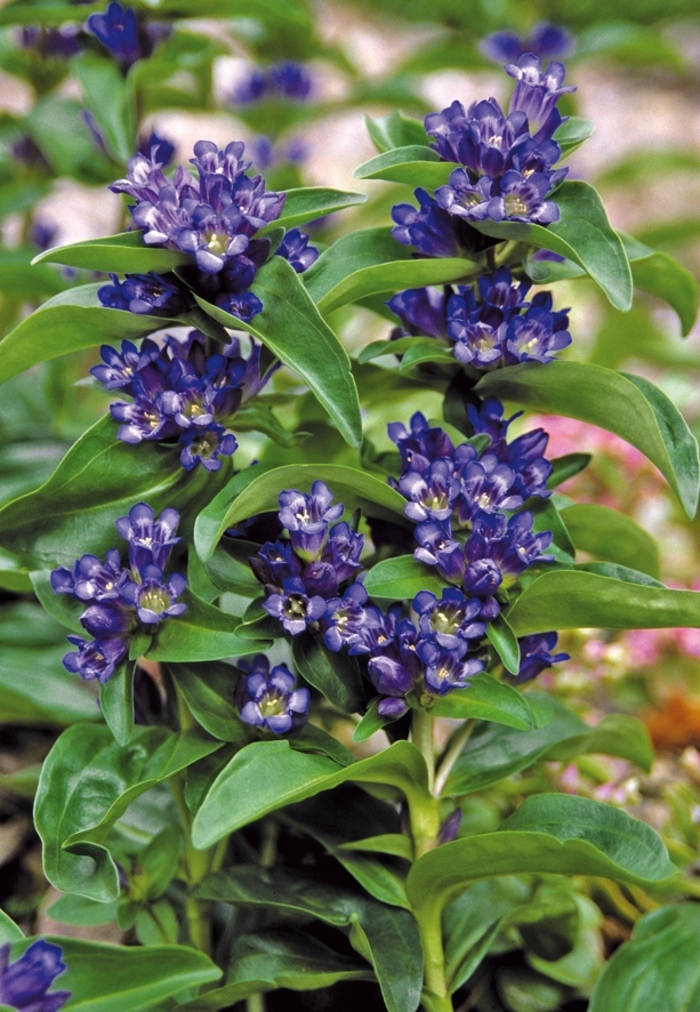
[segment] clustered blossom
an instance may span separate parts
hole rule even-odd
[[[575,48],[575,41],[567,30],[559,26],[544,21],[535,25],[527,37],[521,37],[512,32],[504,31],[495,32],[482,40],[479,45],[481,52],[488,57],[500,63],[504,61],[513,62],[525,54],[533,54],[543,60],[563,58],[572,54]]]
[[[429,114],[425,120],[426,131],[434,140],[432,145],[442,159],[460,165],[450,175],[448,184],[438,187],[433,198],[423,189],[415,190],[419,203],[418,210],[408,203],[395,206],[391,214],[397,226],[391,232],[399,242],[416,247],[421,254],[428,256],[458,256],[469,247],[467,225],[480,221],[515,221],[547,225],[560,220],[558,204],[547,198],[566,176],[567,170],[553,168],[561,156],[561,149],[552,136],[563,121],[556,105],[561,96],[576,89],[562,86],[566,71],[563,64],[554,62],[543,73],[539,57],[529,52],[504,68],[516,81],[507,116],[495,98],[472,103],[468,110],[458,101],[440,112]]]
[[[187,606],[176,601],[187,585],[182,574],[174,573],[166,580],[164,572],[172,547],[181,539],[175,536],[180,517],[176,509],[166,508],[157,520],[151,507],[144,503],[139,503],[115,523],[118,532],[128,543],[128,567],[122,567],[119,550],[108,551],[104,562],[94,555],[86,554],[76,561],[71,569],[62,567],[51,572],[51,584],[55,593],[68,593],[88,605],[79,620],[92,640],[73,635],[66,637],[78,650],[65,655],[63,663],[67,670],[87,680],[95,679],[105,683],[128,654],[130,640],[140,630],[155,633],[163,620],[181,615]]]
[[[111,2],[104,13],[92,13],[87,20],[87,28],[120,64],[124,71],[128,70],[136,61],[151,56],[157,43],[169,36],[172,30],[170,26],[151,23],[141,23],[133,7],[123,7],[119,2]]]
[[[238,665],[247,674],[238,684],[236,693],[241,719],[249,725],[278,734],[282,734],[295,730],[306,721],[310,700],[310,694],[308,688],[295,688],[296,680],[285,664],[277,665],[270,670],[270,662],[264,654],[254,656],[251,661],[241,660]]]
[[[20,958],[11,963],[9,962],[11,946],[7,943],[0,947],[0,1004],[25,1012],[56,1012],[64,1006],[71,996],[72,992],[64,990],[47,993],[54,982],[66,969],[66,965],[62,960],[62,949],[58,946],[40,939],[31,944]]]
[[[210,471],[217,471],[222,465],[221,456],[232,456],[238,446],[235,436],[227,427],[237,410],[264,386],[275,368],[260,376],[260,347],[251,340],[251,350],[247,358],[242,355],[240,341],[235,338],[218,353],[207,355],[203,335],[192,330],[184,341],[168,335],[161,344],[147,337],[139,349],[131,342],[123,340],[120,352],[107,345],[101,347],[103,363],[89,370],[109,391],[118,390],[133,400],[114,402],[110,407],[111,415],[121,423],[118,433],[119,440],[134,444],[144,441],[175,442],[181,447],[180,463],[188,472],[198,464]]]
[[[293,61],[284,61],[264,69],[254,67],[243,77],[231,96],[232,101],[239,104],[250,104],[265,99],[273,98],[296,101],[303,101],[308,98],[312,88],[312,78],[306,67]]]
[[[18,41],[22,48],[35,51],[42,59],[67,60],[77,55],[82,51],[79,39],[79,31],[75,26],[53,27],[42,27],[34,25],[21,27],[18,33]]]
[[[448,286],[406,290],[393,297],[387,304],[401,321],[404,330],[398,332],[412,335],[423,334],[448,342],[457,361],[479,369],[489,369],[530,361],[535,361],[545,364],[553,360],[554,354],[570,344],[568,310],[553,311],[551,292],[539,292],[529,301],[524,300],[531,286],[527,280],[514,285],[510,272],[505,267],[478,279],[478,286]]]

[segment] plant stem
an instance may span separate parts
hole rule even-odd
[[[264,993],[257,993],[250,996],[246,999],[246,1012],[266,1012],[266,1005]]]
[[[433,792],[436,797],[440,797],[443,792],[450,773],[476,725],[476,720],[468,719],[452,739],[440,763],[434,785]]]
[[[422,754],[425,760],[428,771],[428,787],[432,794],[435,774],[434,733],[434,718],[427,710],[420,708],[412,711],[412,741]]]

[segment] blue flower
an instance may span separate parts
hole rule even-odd
[[[101,683],[106,682],[111,676],[119,665],[128,656],[129,646],[128,639],[117,637],[88,641],[78,636],[68,634],[67,638],[70,643],[78,648],[78,652],[70,652],[63,657],[62,662],[64,666],[70,673],[78,674],[85,680],[97,679]]]
[[[87,27],[110,53],[122,64],[127,67],[146,54],[142,52],[139,35],[139,28],[134,8],[123,7],[117,2],[110,2],[105,13],[92,13],[87,20]]]
[[[268,71],[268,79],[273,90],[281,97],[292,100],[303,101],[308,98],[312,85],[312,79],[307,69],[301,64],[291,61],[284,61],[270,67]]]
[[[554,316],[542,306],[533,306],[523,315],[513,318],[508,326],[506,345],[506,363],[511,364],[528,361],[537,361],[543,364],[553,361],[554,353],[568,346],[571,342],[571,335],[566,330],[554,330]]]
[[[173,546],[182,539],[174,536],[180,521],[179,513],[174,508],[166,508],[156,521],[153,508],[144,503],[139,503],[130,509],[128,516],[119,518],[115,523],[118,532],[129,543],[129,562],[132,569],[138,571],[144,566],[151,564],[163,569]]]
[[[68,593],[82,600],[109,601],[120,597],[127,576],[121,566],[120,556],[118,550],[109,550],[104,563],[98,557],[88,554],[84,555],[76,561],[71,571],[63,567],[52,572],[50,577],[52,588],[55,593]]]
[[[560,97],[564,94],[575,92],[576,88],[572,86],[562,87],[566,72],[564,65],[558,62],[553,62],[548,65],[546,72],[541,71],[541,59],[533,53],[525,53],[514,63],[509,64],[504,68],[510,76],[516,79],[516,83],[509,107],[509,113],[522,112],[527,116],[531,132],[538,129],[538,139],[543,139],[559,125],[561,118],[555,108]]]
[[[363,644],[367,629],[379,630],[381,623],[381,614],[375,606],[365,607],[369,596],[361,582],[354,582],[346,589],[342,597],[329,599],[324,620],[326,627],[324,634],[324,642],[330,650],[337,652],[346,645],[352,655],[354,646],[360,645],[360,650],[355,652],[365,652]]]
[[[435,148],[443,160],[457,163],[466,167],[476,176],[500,176],[504,170],[508,153],[519,138],[528,136],[527,117],[520,112],[506,117],[495,98],[473,103],[466,113],[462,104],[456,101],[448,108],[439,113],[432,113],[425,117],[426,132],[435,138]]]
[[[302,273],[306,270],[318,259],[319,253],[317,248],[308,245],[310,237],[295,227],[287,232],[275,253],[288,261],[297,273]]]
[[[459,589],[452,587],[443,589],[440,601],[432,592],[422,591],[414,598],[412,607],[419,617],[419,625],[421,636],[425,639],[433,639],[441,647],[454,650],[462,642],[473,645],[470,641],[478,641],[485,635],[486,625],[478,618],[481,608],[481,601],[476,598],[467,599]]]
[[[531,681],[543,671],[555,664],[569,659],[569,655],[562,652],[556,654],[552,653],[557,643],[558,636],[556,632],[548,632],[524,637],[518,639],[521,655],[521,661],[518,674],[508,678],[514,684],[521,684]]]
[[[58,1012],[72,996],[70,991],[56,991],[51,994],[46,994],[54,982],[66,969],[66,965],[62,960],[62,949],[58,946],[40,939],[31,944],[21,957],[9,964],[10,943],[0,946],[0,1003],[25,1012]]]
[[[184,603],[175,603],[176,599],[186,588],[187,582],[181,574],[173,573],[167,582],[163,583],[163,571],[158,565],[148,564],[138,570],[138,581],[130,581],[125,587],[122,595],[123,600],[135,608],[139,621],[148,628],[152,628],[165,618],[179,616],[187,609]]]
[[[427,693],[442,696],[455,689],[467,687],[473,677],[484,669],[484,662],[476,658],[463,658],[468,648],[466,642],[461,642],[455,647],[447,648],[430,639],[419,641],[417,652],[424,666],[424,687]]]
[[[535,24],[528,37],[521,37],[512,32],[502,31],[491,34],[480,42],[479,47],[484,55],[500,63],[504,61],[513,62],[525,54],[533,54],[542,59],[561,58],[572,54],[575,48],[575,41],[568,31],[562,27],[546,22]]]
[[[238,447],[238,443],[233,433],[226,431],[224,427],[213,422],[204,427],[192,426],[184,431],[177,441],[181,447],[180,462],[186,471],[190,471],[199,463],[208,471],[218,471],[222,465],[221,456],[232,456]]]
[[[243,680],[244,691],[239,694],[240,717],[245,723],[279,734],[284,734],[299,727],[306,719],[310,701],[310,694],[308,688],[295,688],[295,678],[285,665],[278,665],[270,670],[268,659],[263,655],[257,655],[250,666],[251,673]]]
[[[396,224],[390,233],[398,242],[415,247],[423,255],[429,257],[462,257],[473,245],[473,239],[468,225],[447,212],[422,187],[414,191],[419,203],[418,209],[409,204],[397,204],[392,209],[392,218]]]
[[[68,26],[57,28],[40,27],[35,25],[22,26],[17,35],[17,39],[22,48],[34,50],[43,60],[67,60],[81,53],[81,46],[79,36],[79,29],[74,26]]]
[[[402,422],[390,423],[387,428],[389,437],[398,447],[404,470],[426,471],[432,461],[444,457],[450,457],[454,452],[454,445],[445,431],[439,427],[430,427],[424,415],[417,411],[410,419],[410,432]]]
[[[268,592],[280,591],[286,579],[301,575],[302,564],[293,551],[290,542],[278,540],[274,542],[268,542],[263,545],[256,555],[250,558],[249,563],[257,579],[264,584]]]
[[[192,309],[195,303],[193,298],[187,289],[172,276],[172,282],[157,274],[152,273],[147,275],[126,275],[124,281],[120,282],[116,274],[110,274],[111,284],[101,286],[96,293],[103,306],[139,314],[162,315],[168,317],[176,317]]]
[[[278,619],[286,630],[293,636],[305,631],[308,625],[312,625],[318,622],[325,614],[327,605],[326,599],[318,595],[308,596],[306,587],[302,580],[297,577],[283,579],[281,593],[271,593],[263,603],[263,607],[271,617]]]
[[[279,496],[279,520],[289,532],[292,547],[299,557],[308,561],[319,557],[327,540],[329,523],[340,518],[344,509],[341,503],[331,506],[332,493],[322,481],[318,480],[313,483],[310,496],[295,490],[282,491]]]

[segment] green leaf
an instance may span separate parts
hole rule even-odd
[[[363,364],[383,355],[402,355],[416,345],[420,345],[427,340],[421,337],[405,337],[394,340],[380,340],[374,341],[364,347],[357,356],[357,361]],[[447,352],[447,347],[432,339],[430,339],[434,348]]]
[[[116,343],[123,339],[135,340],[169,325],[178,326],[178,321],[106,308],[100,304],[96,294],[100,284],[91,284],[70,289],[52,297],[37,310],[17,325],[0,343],[0,382],[4,382],[34,365],[75,351],[105,343]]]
[[[102,902],[118,899],[120,889],[116,865],[104,843],[112,826],[124,813],[131,802],[142,793],[220,747],[221,743],[195,731],[173,734],[161,727],[138,727],[127,747],[117,744],[108,728],[102,725],[77,724],[65,731],[54,745],[43,766],[35,803],[35,823],[44,847],[44,871],[50,882],[62,891],[75,893]]]
[[[365,162],[353,171],[353,177],[361,179],[377,179],[419,186],[432,190],[448,182],[450,174],[454,169],[459,168],[459,164],[442,161],[436,151],[424,145],[411,145],[404,147],[395,148],[382,153]]]
[[[67,969],[59,978],[56,989],[66,989],[72,993],[67,1008],[71,1012],[140,1012],[169,997],[217,980],[222,971],[205,955],[188,946],[168,946],[156,945],[145,947],[106,945],[75,938],[47,936],[46,940],[60,946]],[[31,940],[13,946],[12,959],[17,958]]]
[[[99,184],[103,186],[114,178],[114,164],[98,149],[83,117],[84,108],[82,102],[61,98],[54,94],[48,94],[37,100],[23,121],[23,125],[46,159],[55,177],[72,177],[85,185]]]
[[[345,440],[352,446],[361,446],[362,428],[358,396],[347,353],[332,330],[327,325],[309,296],[300,277],[284,258],[273,256],[258,272],[250,290],[261,299],[264,308],[253,320],[244,324],[235,317],[195,295],[197,302],[206,313],[224,326],[248,331],[259,338],[283,363],[300,375],[337,425]]]
[[[623,810],[584,798],[553,793],[528,797],[499,831],[454,841],[424,855],[413,865],[407,880],[407,895],[423,925],[438,924],[442,907],[473,881],[499,875],[532,873],[536,874],[595,875],[646,886],[667,882],[677,873],[661,840],[648,825],[631,817]]]
[[[541,369],[537,363],[513,366],[485,376],[476,386],[482,396],[494,395],[536,410],[576,418],[604,428],[620,436],[647,456],[665,476],[690,517],[695,516],[700,486],[700,467],[697,442],[677,409],[666,395],[647,380],[590,364],[556,361]]]
[[[417,561],[411,554],[381,561],[370,569],[365,580],[365,586],[370,596],[381,600],[412,600],[421,590],[429,590],[440,598],[446,584],[436,573],[434,568]]]
[[[128,660],[118,668],[106,683],[100,685],[100,708],[107,724],[119,745],[125,746],[131,739],[134,729],[134,707],[133,692],[135,665]]]
[[[313,877],[280,869],[239,866],[228,871],[211,876],[198,887],[197,895],[207,899],[215,899],[243,906],[261,906],[318,918],[335,927],[353,928],[359,926],[370,950],[366,956],[371,959],[388,1009],[397,1012],[413,1012],[418,1006],[422,981],[422,952],[416,924],[409,912],[392,909],[336,885],[330,886]]]
[[[236,412],[235,419],[236,432],[252,431],[265,434],[282,446],[288,448],[296,445],[307,437],[310,433],[301,431],[293,433],[285,429],[280,423],[271,408],[259,403],[253,403]]]
[[[168,670],[178,688],[195,718],[208,733],[223,741],[238,743],[245,741],[246,729],[242,723],[233,701],[235,684],[240,676],[237,670],[223,663],[209,661],[205,664],[168,664]]]
[[[250,598],[258,597],[262,587],[253,574],[249,564],[248,559],[257,553],[260,547],[257,543],[250,542],[240,538],[227,538],[216,546],[213,554],[206,562],[206,574],[216,588]]]
[[[550,462],[553,468],[552,473],[547,483],[548,489],[554,489],[582,471],[589,465],[592,459],[592,455],[584,453],[571,453],[556,458],[552,458]]]
[[[659,579],[659,555],[656,543],[643,529],[628,517],[609,507],[582,503],[563,508],[561,515],[576,547],[602,559],[635,569]]]
[[[700,932],[700,908],[696,904],[687,903],[676,906],[662,907],[643,917],[635,924],[631,939],[618,948],[604,968],[591,997],[590,1012],[608,1012],[614,1008],[630,1012],[645,1012],[649,1009],[663,1009],[667,1012],[689,1012],[700,1004],[700,966],[697,959],[697,939]]]
[[[533,516],[533,532],[550,531],[554,537],[546,553],[554,556],[556,562],[568,566],[573,564],[575,556],[575,549],[565,525],[555,505],[551,499],[532,497],[525,502],[524,506]]]
[[[25,936],[19,927],[4,911],[0,910],[0,945],[14,942],[18,940],[23,940]]]
[[[204,799],[193,823],[193,842],[196,848],[205,848],[242,826],[284,806],[309,798],[347,782],[389,784],[409,796],[424,797],[427,790],[427,772],[423,758],[414,745],[404,741],[396,742],[385,751],[344,768],[326,757],[293,751],[288,740],[253,742],[238,753],[216,779]]]
[[[163,622],[158,631],[153,645],[147,652],[148,659],[156,661],[183,662],[218,660],[223,658],[243,656],[266,648],[271,644],[262,637],[259,642],[249,639],[244,639],[237,634],[237,620],[219,609],[202,601],[187,591],[179,598],[187,605],[187,609],[182,615]]]
[[[351,752],[337,739],[320,728],[310,723],[306,723],[299,729],[289,736],[290,746],[299,751],[326,755],[342,766],[349,766],[355,761]]]
[[[37,255],[32,263],[48,262],[116,274],[137,273],[163,273],[172,271],[175,267],[191,263],[193,257],[180,251],[145,245],[143,241],[143,232],[136,230],[110,236],[93,239],[52,248]]]
[[[554,140],[558,143],[562,151],[562,157],[565,157],[576,149],[593,134],[595,128],[593,123],[583,117],[571,116],[557,128],[553,136]]]
[[[353,233],[343,237],[321,255],[303,277],[310,295],[324,315],[339,307],[377,293],[393,293],[400,289],[445,283],[469,278],[481,272],[479,265],[467,259],[455,258],[411,259],[411,248],[397,242],[386,227],[376,227]]]
[[[227,984],[223,987],[208,991],[186,1004],[177,1006],[178,1012],[209,1012],[230,1007],[252,995],[282,988],[300,991],[328,988],[338,981],[373,980],[373,976],[365,964],[342,955],[297,928],[294,932],[274,930],[244,933],[234,943],[228,956],[231,968]]]
[[[456,370],[457,364],[453,354],[445,347],[433,339],[428,338],[415,340],[402,357],[399,368],[404,371],[426,362],[437,362],[451,367]]]
[[[78,926],[93,926],[111,923],[117,919],[117,901],[110,903],[102,903],[72,894],[61,895],[48,909],[47,914],[51,919],[60,923]]]
[[[285,203],[280,217],[263,228],[257,233],[257,237],[264,237],[275,228],[282,226],[288,229],[298,225],[354,205],[365,203],[368,199],[366,194],[352,192],[323,187],[304,187],[287,190]]]
[[[135,97],[132,78],[123,76],[114,60],[89,53],[84,53],[71,61],[71,67],[81,84],[86,105],[94,117],[107,149],[114,158],[125,165],[133,156],[137,145]]]
[[[429,711],[435,716],[446,717],[454,719],[476,718],[496,722],[523,730],[533,728],[533,717],[527,699],[514,687],[498,681],[490,675],[483,673],[476,676],[467,688],[454,690],[442,697],[438,697]]]
[[[355,728],[353,734],[353,742],[361,742],[366,740],[373,734],[392,722],[392,718],[383,717],[378,711],[378,707],[380,700],[379,696],[371,701],[366,712]]]
[[[312,634],[307,632],[292,638],[292,655],[296,670],[310,685],[317,689],[336,707],[344,713],[355,713],[362,708],[364,698],[361,671],[356,658],[348,656],[345,652],[337,653],[330,651]]]
[[[365,472],[339,465],[317,464],[284,465],[262,473],[249,471],[245,481],[237,474],[200,514],[195,527],[195,544],[199,555],[205,562],[209,560],[224,531],[241,521],[259,513],[277,511],[279,507],[278,496],[282,490],[294,488],[301,490],[309,489],[315,480],[322,479],[333,492],[335,501],[342,501],[348,513],[359,508],[366,515],[405,524],[404,513],[405,499],[383,481]]]
[[[676,260],[667,253],[656,251],[637,241],[623,235],[621,237],[627,249],[632,271],[634,285],[664,300],[676,311],[680,321],[683,336],[687,336],[693,328],[698,312],[698,284],[694,276]]]
[[[499,615],[487,625],[487,637],[507,671],[514,675],[518,674],[520,666],[520,647],[517,639],[512,629],[503,615]]]
[[[700,627],[700,593],[689,590],[673,590],[624,581],[581,570],[560,570],[544,573],[529,584],[508,612],[507,618],[517,635],[522,636],[538,632],[575,628],[651,628]]]
[[[21,556],[52,566],[56,563],[70,565],[85,552],[101,555],[119,542],[113,523],[139,501],[146,501],[158,515],[165,507],[176,507],[181,513],[207,489],[223,479],[209,473],[187,472],[180,465],[177,447],[166,447],[147,441],[135,447],[117,440],[115,421],[109,415],[96,423],[70,449],[53,474],[40,488],[11,502],[0,510],[0,542]]]
[[[365,115],[364,121],[369,135],[375,145],[380,152],[409,145],[427,145],[429,138],[422,122],[406,115],[401,110],[397,110],[375,120]]]
[[[580,181],[563,182],[553,197],[561,212],[560,221],[546,227],[539,225],[514,222],[471,221],[472,226],[482,233],[499,239],[520,241],[555,252],[580,265],[601,288],[614,306],[624,311],[632,306],[632,275],[622,241],[610,225],[605,209],[597,192],[590,184]]]
[[[650,767],[653,756],[648,733],[641,722],[625,715],[612,714],[605,717],[593,730],[558,700],[529,692],[525,698],[534,706],[544,699],[553,707],[553,717],[542,726],[521,730],[485,721],[477,725],[452,769],[446,783],[445,796],[462,795],[481,790],[545,759],[568,761],[581,753],[600,752],[625,758],[646,769]]]

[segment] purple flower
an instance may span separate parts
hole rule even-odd
[[[30,242],[42,252],[50,248],[54,244],[58,230],[57,226],[45,221],[34,219],[31,224],[28,237]]]
[[[301,64],[290,61],[285,61],[271,66],[268,71],[268,77],[271,87],[279,96],[289,100],[303,101],[307,99],[310,93],[312,85],[312,79],[306,68]]]
[[[342,597],[328,599],[325,622],[324,642],[330,650],[337,652],[344,646],[349,647],[351,655],[353,646],[363,644],[364,634],[367,629],[379,630],[381,623],[381,613],[373,606],[366,608],[368,596],[364,586],[356,581],[346,589]],[[360,652],[365,652],[361,645]]]
[[[310,701],[310,694],[307,688],[295,689],[295,678],[285,665],[278,665],[270,671],[268,659],[263,655],[258,655],[253,659],[252,672],[243,681],[244,691],[239,693],[240,717],[246,723],[279,734],[284,734],[299,727],[306,719]]]
[[[454,452],[454,445],[445,431],[439,427],[430,427],[424,415],[418,411],[410,418],[410,433],[401,422],[390,423],[387,429],[389,437],[398,447],[404,470],[428,471],[429,463],[437,459],[451,456]]]
[[[97,679],[101,683],[105,683],[128,654],[129,647],[127,638],[115,637],[88,641],[78,636],[68,634],[67,638],[70,643],[78,648],[78,652],[71,652],[65,655],[62,660],[63,665],[70,673],[78,674],[85,680]]]
[[[452,538],[449,523],[441,523],[434,521],[424,521],[415,528],[414,535],[419,547],[415,549],[414,556],[417,560],[436,567],[441,577],[450,583],[461,583],[464,575],[466,563],[462,546]]]
[[[499,214],[499,205],[495,194],[493,180],[487,176],[483,176],[474,184],[463,168],[453,170],[450,175],[448,184],[438,187],[435,192],[435,198],[437,205],[451,216],[463,219],[482,220],[489,218],[500,221],[504,214]]]
[[[263,607],[271,617],[278,619],[286,630],[293,636],[303,632],[308,625],[316,623],[322,618],[326,611],[327,603],[325,599],[318,595],[308,596],[306,587],[301,579],[297,577],[284,579],[280,593],[270,594],[264,602]]]
[[[481,601],[476,598],[467,599],[459,589],[452,587],[443,589],[440,601],[430,591],[421,591],[414,599],[412,607],[419,617],[419,627],[422,638],[435,640],[439,646],[448,649],[456,649],[461,642],[478,641],[485,635],[486,625],[478,619],[481,608]]]
[[[565,330],[554,331],[553,315],[541,306],[534,306],[523,315],[516,317],[509,324],[506,345],[506,364],[530,361],[537,361],[544,364],[553,361],[554,353],[568,346],[571,342],[571,335]]]
[[[249,559],[249,563],[257,579],[264,584],[268,593],[272,593],[274,589],[281,591],[284,582],[290,578],[300,576],[302,568],[302,564],[293,551],[290,543],[278,540],[263,545],[256,555]]]
[[[569,659],[569,655],[565,653],[552,654],[557,642],[558,637],[556,632],[548,632],[519,638],[521,661],[517,676],[511,676],[509,680],[515,684],[521,684],[531,681],[543,671],[555,664]]]
[[[542,554],[552,541],[552,533],[548,531],[537,533],[532,532],[534,519],[532,514],[526,511],[514,515],[508,520],[501,514],[480,516],[475,522],[474,529],[465,546],[465,552],[470,563],[486,560],[496,564],[502,579],[506,577],[506,583],[513,583],[522,572],[535,562],[552,562],[555,556]],[[469,591],[470,566],[465,574],[465,591]],[[483,595],[477,589],[473,588],[478,597]]]
[[[466,526],[480,514],[519,509],[523,503],[522,497],[514,491],[515,473],[509,466],[500,462],[497,456],[488,452],[477,461],[470,461],[461,468],[459,474],[461,492],[457,504],[457,514],[462,525]]]
[[[163,571],[158,565],[148,564],[139,569],[139,582],[130,581],[125,587],[122,595],[124,600],[135,608],[139,620],[148,628],[155,626],[164,618],[178,616],[187,609],[184,603],[175,603],[177,597],[185,590],[187,583],[184,577],[178,573],[172,574],[167,583],[163,583]]]
[[[481,300],[484,305],[502,311],[506,320],[512,319],[515,314],[528,308],[529,304],[524,301],[531,287],[531,282],[525,279],[515,286],[510,271],[506,268],[500,268],[491,274],[478,278],[478,284]]]
[[[177,442],[182,448],[179,460],[186,471],[190,471],[199,463],[208,471],[218,471],[222,465],[221,456],[232,456],[238,447],[238,443],[233,433],[225,431],[224,427],[215,423],[211,423],[205,427],[192,426],[184,431]]]
[[[153,273],[146,275],[126,275],[124,281],[120,282],[116,274],[110,274],[112,284],[100,286],[97,295],[103,306],[139,314],[161,315],[173,318],[185,313],[193,307],[194,301],[189,292],[171,275],[172,282],[159,275]]]
[[[431,639],[418,642],[417,651],[424,666],[424,684],[427,692],[441,697],[454,689],[467,687],[471,679],[485,668],[483,662],[475,658],[463,659],[468,647],[465,641],[452,648],[443,647]]]
[[[322,561],[329,563],[333,568],[338,585],[351,577],[360,567],[360,557],[364,544],[364,535],[356,533],[345,521],[333,526],[330,530],[329,537],[322,554]]]
[[[555,202],[544,199],[552,187],[552,174],[536,173],[526,176],[513,169],[505,173],[501,180],[500,195],[497,202],[492,204],[488,215],[495,220],[504,220],[530,222],[545,225],[559,221],[560,217],[559,207]]]
[[[0,947],[0,1002],[22,1012],[56,1012],[63,1007],[71,996],[70,991],[56,991],[51,994],[46,994],[54,982],[66,969],[66,965],[62,960],[62,951],[60,947],[40,939],[31,944],[15,962],[9,963],[11,945],[7,943]]]
[[[442,288],[427,287],[406,290],[393,297],[386,305],[400,319],[406,333],[410,335],[425,335],[441,339],[447,337],[446,317],[447,290]]]
[[[458,163],[466,167],[476,176],[487,176],[493,178],[501,175],[504,170],[508,153],[520,138],[528,136],[526,116],[518,111],[506,117],[495,98],[473,103],[466,114],[462,104],[456,101],[448,108],[439,113],[428,114],[425,119],[426,132],[435,138],[435,148],[444,160]]]
[[[425,257],[461,257],[473,244],[470,234],[467,230],[468,226],[447,212],[421,187],[414,191],[419,203],[418,209],[409,204],[397,204],[392,209],[392,218],[396,224],[391,233],[396,240],[405,245],[413,246]]]
[[[431,463],[425,472],[410,471],[402,476],[399,482],[399,490],[409,501],[404,511],[409,519],[419,522],[428,520],[443,521],[451,518],[455,501],[460,493],[460,482],[455,478],[453,463],[449,458],[441,458]]]
[[[176,150],[175,145],[166,138],[159,136],[153,129],[149,137],[144,137],[139,140],[138,152],[146,156],[153,154],[154,159],[158,161],[162,166],[168,166],[173,159]]]
[[[88,16],[87,23],[88,29],[121,64],[127,67],[143,56],[151,54],[143,52],[139,32],[139,28],[134,8],[123,7],[117,2],[111,2],[104,14],[94,13]]]
[[[263,98],[267,91],[269,86],[268,80],[265,74],[259,68],[251,68],[249,72],[243,77],[236,87],[231,96],[231,101],[237,104],[249,104],[258,101]]]
[[[477,308],[470,290],[466,289],[466,294],[454,294],[449,297],[447,308],[447,334],[455,343],[453,351],[455,356],[460,362],[482,368],[489,368],[502,361],[507,329],[501,310],[495,310],[488,314],[482,313],[483,307]]]
[[[562,87],[566,72],[564,65],[555,61],[548,65],[546,72],[541,71],[541,59],[533,53],[525,53],[514,63],[509,64],[504,68],[510,76],[516,79],[516,83],[509,107],[509,113],[522,112],[527,116],[531,132],[536,130],[541,131],[537,139],[544,139],[547,133],[553,132],[552,125],[560,122],[561,118],[555,108],[560,97],[564,94],[573,92],[577,89],[572,86]]]
[[[174,536],[180,520],[179,511],[167,507],[156,521],[153,508],[144,503],[139,503],[130,509],[128,516],[119,518],[115,523],[118,532],[129,544],[129,560],[131,568],[137,571],[150,563],[164,570],[171,548],[182,539]]]
[[[458,808],[445,819],[440,828],[438,836],[438,846],[451,842],[457,837],[462,819],[462,810]]]
[[[308,245],[310,237],[295,227],[287,232],[275,253],[288,261],[297,273],[302,273],[306,270],[318,259],[319,253],[315,247]]]
[[[72,571],[62,567],[52,572],[50,577],[52,588],[55,593],[69,593],[84,601],[94,600],[101,601],[117,600],[120,596],[128,573],[122,569],[118,550],[109,550],[104,564],[95,556],[87,554],[75,562]]]
[[[79,29],[73,26],[67,26],[59,28],[49,28],[32,25],[23,27],[18,31],[17,39],[22,48],[34,50],[43,60],[67,60],[77,55],[82,51],[79,39]]]
[[[481,52],[489,58],[500,63],[504,61],[513,62],[525,54],[533,54],[541,59],[561,58],[570,55],[575,50],[575,40],[564,28],[547,22],[541,22],[534,26],[528,37],[521,37],[511,32],[502,31],[491,34],[482,40],[479,45]]]
[[[324,483],[319,480],[313,483],[310,496],[295,490],[282,491],[279,496],[279,520],[288,531],[293,549],[303,560],[310,561],[320,556],[328,536],[328,525],[342,515],[344,508],[342,504],[330,505],[333,495]]]
[[[126,596],[128,584],[125,585],[119,599],[97,602],[89,605],[80,617],[80,622],[89,634],[98,639],[121,637],[133,631],[136,623],[134,613],[124,606],[129,603]]]

